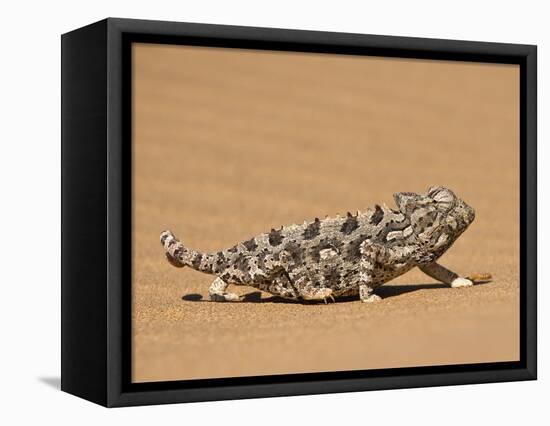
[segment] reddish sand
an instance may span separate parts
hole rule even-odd
[[[134,49],[134,218],[133,277],[133,381],[148,381],[503,361],[519,359],[519,193],[518,188],[519,70],[516,66],[167,46],[137,45]],[[280,225],[364,208],[383,202],[391,205],[394,191],[422,191],[434,184],[447,185],[477,210],[477,219],[440,262],[462,274],[492,272],[494,282],[465,289],[449,289],[415,270],[378,290],[383,300],[373,305],[353,301],[314,305],[283,302],[249,287],[235,287],[236,292],[249,295],[243,303],[212,303],[205,301],[212,276],[168,265],[158,240],[160,231],[169,227],[189,246],[201,250],[218,250]]]

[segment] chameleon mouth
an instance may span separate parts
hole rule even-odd
[[[464,221],[468,224],[472,223],[475,218],[475,210],[467,204],[466,203],[462,201],[461,204],[462,212],[461,216],[462,216]]]

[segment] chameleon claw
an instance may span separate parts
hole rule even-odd
[[[328,304],[329,299],[331,302],[336,303],[336,301],[334,297],[331,291],[331,293],[324,297],[323,300],[325,304]]]

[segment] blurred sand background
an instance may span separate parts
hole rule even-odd
[[[137,44],[133,48],[134,79],[133,144],[134,177],[133,264],[133,380],[137,382],[168,380],[519,360],[519,67],[508,65],[483,64]],[[495,281],[466,289],[450,289],[415,270],[378,290],[384,300],[372,305],[353,300],[332,304],[305,305],[283,302],[249,287],[230,287],[231,291],[248,295],[244,302],[225,304],[205,302],[212,277],[187,269],[175,269],[165,261],[158,237],[162,229],[171,229],[187,246],[206,251],[218,250],[280,225],[361,209],[383,202],[393,206],[392,193],[400,191],[420,192],[435,184],[447,185],[478,211],[475,222],[440,261],[458,273],[491,272]]]

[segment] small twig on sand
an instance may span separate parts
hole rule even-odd
[[[477,273],[469,276],[466,278],[476,283],[484,283],[488,282],[492,280],[492,275],[489,273]]]

